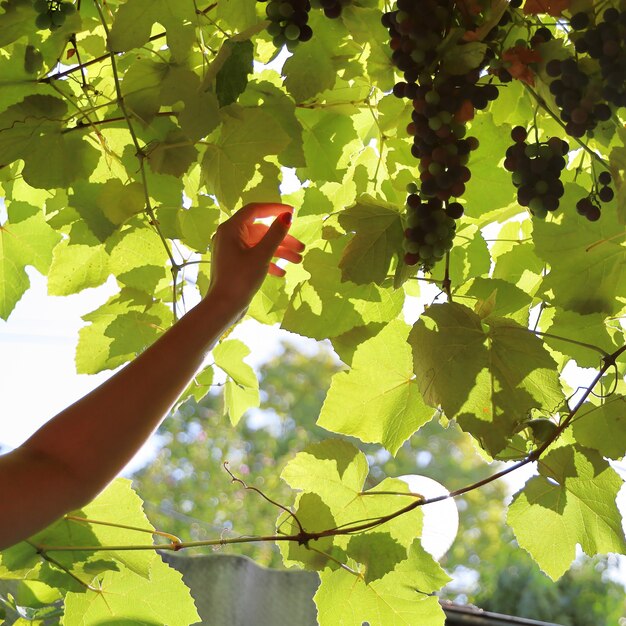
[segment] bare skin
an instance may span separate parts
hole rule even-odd
[[[213,241],[211,286],[205,298],[136,359],[100,386],[50,420],[17,449],[0,457],[0,550],[10,546],[38,532],[66,513],[90,502],[123,468],[157,427],[203,363],[205,357],[226,330],[241,317],[267,274],[282,277],[285,272],[272,261],[273,257],[299,263],[304,245],[288,233],[293,208],[287,205],[272,203],[255,203],[245,206],[219,227]],[[254,223],[255,219],[279,215],[270,226]]]

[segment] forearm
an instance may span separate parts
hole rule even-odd
[[[59,414],[39,430],[22,446],[25,451],[47,455],[67,468],[68,474],[76,478],[77,499],[87,501],[92,498],[110,482],[129,461],[162,420],[198,370],[207,354],[219,338],[240,315],[244,308],[211,293],[139,357],[89,394]]]

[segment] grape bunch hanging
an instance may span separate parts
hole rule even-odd
[[[420,3],[409,0],[398,0],[396,9],[384,14],[381,21],[389,31],[393,63],[403,74],[404,80],[394,84],[393,92],[396,97],[411,99],[413,107],[412,118],[406,130],[413,139],[412,154],[419,161],[420,181],[410,185],[407,203],[407,227],[405,231],[405,262],[429,270],[452,248],[457,219],[463,215],[463,207],[458,201],[465,191],[465,184],[472,178],[468,165],[471,153],[479,147],[476,137],[467,137],[467,122],[473,118],[475,110],[485,109],[498,95],[498,87],[482,77],[482,71],[489,61],[488,53],[468,70],[448,65],[440,56],[439,50],[453,25],[458,24],[462,16],[455,10],[453,4],[445,0],[426,0]]]
[[[277,48],[286,47],[290,52],[294,51],[299,43],[308,41],[313,37],[313,32],[308,22],[310,12],[312,8],[322,9],[326,17],[336,19],[341,16],[343,8],[351,4],[353,0],[256,0],[261,3],[267,3],[266,10],[266,15],[270,22],[267,31],[272,37],[273,44]]]
[[[64,24],[67,17],[75,13],[76,9],[73,3],[68,1],[46,0],[34,0],[33,7],[38,14],[35,20],[36,27],[40,30],[55,30],[59,28]]]
[[[606,1],[588,12],[568,13],[568,2],[564,2],[564,14],[557,19],[562,29],[549,28],[527,7],[536,5],[538,13],[548,5],[512,0],[505,5],[477,0],[398,0],[394,8],[383,15],[382,22],[389,32],[392,62],[403,78],[392,87],[394,96],[411,100],[413,110],[406,131],[412,139],[411,152],[418,162],[419,180],[409,184],[406,206],[405,263],[428,271],[452,249],[457,219],[463,215],[462,198],[471,175],[470,156],[479,147],[477,138],[468,135],[468,123],[498,97],[499,87],[517,79],[534,92],[535,80],[544,80],[554,101],[550,105],[562,122],[566,134],[581,143],[585,137],[592,137],[598,127],[612,119],[618,107],[626,106],[626,0],[620,0],[619,8]],[[516,189],[518,203],[539,220],[559,209],[565,192],[561,176],[567,166],[570,148],[577,148],[560,137],[543,137],[533,125],[514,128],[504,164]],[[592,222],[600,218],[600,205],[614,198],[612,173],[592,164],[592,186],[587,196],[578,200],[576,210]],[[576,52],[572,55],[555,38],[555,34],[564,43],[568,37]],[[520,26],[530,35],[525,41],[516,38]],[[494,17],[494,6],[501,9]]]
[[[285,47],[292,52],[300,42],[305,42],[311,39],[313,32],[308,23],[311,4],[309,0],[258,0],[258,2],[266,3],[266,15],[270,22],[267,28],[268,34],[272,36],[274,47],[279,48]]]

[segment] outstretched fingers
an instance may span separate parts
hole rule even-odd
[[[266,224],[252,224],[247,226],[247,241],[248,245],[254,246],[263,239],[269,228]],[[290,234],[286,234],[283,239],[280,245],[291,249],[296,252],[302,252],[305,248],[305,244]]]
[[[243,222],[248,222],[251,224],[256,219],[260,219],[279,215],[279,214],[288,212],[293,214],[293,206],[281,203],[249,203],[237,211],[230,219]]]
[[[280,258],[288,261],[294,263],[300,263],[303,258],[301,254],[283,245],[279,245],[279,246],[274,253],[274,257]]]

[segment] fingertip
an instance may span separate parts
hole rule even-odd
[[[278,277],[284,277],[286,273],[286,271],[274,263],[273,262],[269,264],[268,272],[269,274]]]

